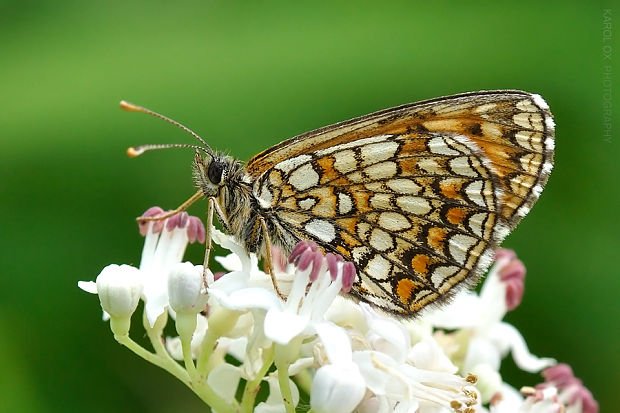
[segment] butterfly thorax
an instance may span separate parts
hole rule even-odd
[[[277,232],[272,234],[273,224],[269,212],[262,209],[253,193],[253,180],[247,173],[243,163],[229,156],[221,154],[216,154],[212,157],[204,157],[197,155],[194,161],[194,178],[195,184],[207,198],[213,198],[215,202],[214,207],[219,220],[227,232],[243,245],[246,251],[256,253],[261,257],[265,249],[265,241],[260,220],[264,220],[272,238],[272,243],[279,246],[283,246],[282,242]],[[288,250],[288,245],[284,245]]]

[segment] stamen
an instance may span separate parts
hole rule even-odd
[[[351,289],[356,277],[356,268],[352,262],[347,261],[343,264],[342,273],[342,292],[348,293]]]
[[[317,245],[308,241],[301,241],[294,247],[289,257],[289,263],[295,263],[302,253],[308,249],[312,249],[312,244]]]
[[[149,223],[153,222],[153,227],[152,232],[156,233],[160,232],[163,228],[163,222],[159,221],[147,221],[138,220],[139,231],[142,236],[146,236],[149,227]],[[141,216],[146,218],[155,217],[159,215],[164,213],[163,209],[157,206],[153,206],[145,211]]]
[[[325,257],[327,262],[332,281],[337,279],[338,273],[338,265],[337,267],[338,262],[342,261],[342,256],[331,253],[327,253]]]
[[[313,282],[317,280],[319,273],[322,268],[323,261],[324,257],[322,253],[316,250],[313,254],[312,266],[313,266],[312,270],[309,277],[311,282]]]
[[[194,216],[189,216],[189,224],[187,229],[188,239],[191,244],[197,241],[201,244],[205,242],[206,234],[205,228],[202,222],[199,218]]]

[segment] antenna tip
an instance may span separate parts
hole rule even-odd
[[[120,103],[120,108],[126,111],[133,111],[140,112],[141,110],[141,108],[126,101],[122,100]]]
[[[129,157],[134,158],[140,155],[145,151],[140,148],[130,147],[129,147],[126,152]]]

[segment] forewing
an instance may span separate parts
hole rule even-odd
[[[507,228],[512,229],[528,211],[541,193],[553,165],[554,135],[554,124],[548,106],[539,95],[513,90],[498,90],[469,93],[433,99],[395,107],[312,131],[282,142],[256,155],[247,163],[247,172],[256,179],[277,164],[305,154],[311,154],[316,151],[379,135],[438,132],[466,136],[480,148],[498,180],[503,193],[501,200],[501,217]]]

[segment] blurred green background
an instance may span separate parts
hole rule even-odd
[[[556,166],[540,202],[503,245],[515,249],[529,269],[524,303],[507,319],[522,331],[533,353],[570,363],[608,412],[619,404],[620,371],[618,236],[619,187],[618,98],[613,100],[614,117],[610,136],[604,135],[605,64],[620,70],[616,50],[611,62],[603,58],[604,15],[611,2],[349,2],[129,2],[30,1],[0,3],[0,216],[3,224],[0,246],[0,399],[7,412],[117,411],[183,412],[204,411],[197,398],[175,380],[116,344],[101,316],[97,298],[79,291],[75,282],[92,279],[109,263],[138,263],[142,244],[133,218],[151,205],[173,208],[193,193],[190,167],[193,152],[173,149],[131,160],[125,156],[126,146],[144,143],[190,142],[192,138],[160,121],[118,110],[118,101],[125,99],[152,108],[188,125],[208,140],[209,144],[244,160],[280,140],[318,127],[399,104],[466,91],[512,87],[542,94],[550,105],[557,124]],[[506,361],[505,378],[516,386],[539,383],[539,376],[520,373]],[[199,263],[202,248],[194,245],[188,256]],[[204,201],[191,210],[197,215],[203,213]]]

